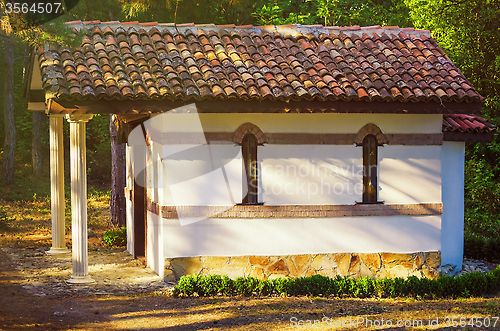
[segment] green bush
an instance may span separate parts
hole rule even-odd
[[[11,224],[15,219],[16,218],[11,218],[9,214],[5,211],[4,207],[0,207],[0,230],[5,230],[9,229]]]
[[[257,286],[257,293],[262,296],[268,296],[272,294],[274,290],[273,284],[272,281],[268,280],[260,280]]]
[[[251,295],[253,292],[257,292],[258,285],[259,281],[255,278],[251,277],[237,277],[235,280],[234,284],[235,290],[238,295],[247,296]]]
[[[316,275],[311,277],[289,278],[278,278],[271,280],[261,280],[251,277],[239,277],[232,281],[228,276],[210,275],[182,276],[173,291],[173,296],[193,296],[195,293],[200,296],[213,296],[221,294],[228,296],[249,296],[255,293],[264,296],[278,295],[283,296],[299,296],[303,295],[316,296],[356,297],[360,298],[373,297],[399,297],[430,298],[452,298],[476,296],[480,296],[490,293],[496,293],[500,288],[500,266],[486,274],[482,274],[477,272],[463,275],[459,277],[442,276],[435,280],[413,276],[406,279],[400,278],[388,278],[375,280],[365,277],[354,279],[338,276],[332,278]]]
[[[109,246],[125,246],[127,242],[127,236],[126,229],[127,228],[123,227],[121,229],[109,230],[104,233],[103,238],[104,242]]]
[[[500,237],[495,237],[489,238],[477,236],[470,235],[466,235],[464,239],[464,256],[470,258],[482,260],[486,260],[492,262],[500,262]]]

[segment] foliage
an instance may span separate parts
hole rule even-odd
[[[12,218],[7,212],[4,207],[0,207],[0,230],[5,230],[9,229],[11,224],[15,219],[16,218]]]
[[[89,180],[97,181],[100,183],[110,183],[111,164],[110,151],[111,147],[109,131],[109,126],[110,122],[109,115],[105,114],[101,115],[94,115],[93,119],[88,122],[86,135],[87,137],[87,163]]]
[[[363,26],[380,25],[384,26],[397,25],[404,27],[411,26],[411,21],[408,20],[408,9],[402,2],[393,0],[371,0],[367,1],[359,0],[319,0],[317,3],[317,15],[325,20],[321,23],[327,26],[349,26],[358,25]]]
[[[485,144],[469,144],[466,146],[465,191],[465,228],[466,236],[483,236],[487,238],[498,238],[500,234],[500,165],[498,161],[500,158],[500,141],[499,134],[495,132],[493,143]],[[486,98],[484,112],[483,116],[487,117],[494,124],[500,128],[500,96]]]
[[[303,295],[316,296],[355,297],[359,298],[372,297],[413,297],[418,299],[427,298],[454,298],[476,296],[481,296],[491,293],[496,293],[500,288],[500,266],[486,274],[475,272],[456,277],[442,276],[435,280],[411,276],[406,279],[398,278],[373,279],[366,277],[355,279],[339,276],[333,278],[317,275],[311,277],[287,278],[278,278],[271,280],[258,280],[252,277],[239,277],[233,280],[226,276],[214,275],[208,275],[182,276],[173,290],[173,296],[213,296],[217,295],[240,296],[260,295],[265,296],[275,295],[280,296],[299,296]]]
[[[277,25],[286,24],[316,24],[320,20],[316,15],[317,7],[317,3],[310,1],[280,0],[268,0],[266,1],[261,1],[252,15],[256,20],[255,24],[262,25],[268,25],[273,24]]]
[[[500,61],[500,40],[497,35],[500,28],[500,0],[472,0],[468,1],[448,0],[404,0],[410,9],[410,16],[416,28],[429,29],[435,39],[447,54],[469,79],[477,90],[485,96],[495,96],[500,94],[500,75],[498,69]]]
[[[110,247],[115,246],[125,246],[127,242],[127,238],[126,227],[122,227],[121,229],[109,230],[104,233],[103,238],[104,242]]]
[[[490,261],[493,262],[500,262],[500,237],[490,237],[476,236],[466,235],[464,241],[464,256],[470,258]]]
[[[398,25],[404,27],[411,26],[411,22],[408,18],[408,9],[402,2],[393,0],[373,0],[369,1],[355,0],[322,0],[314,1],[308,0],[304,1],[300,0],[265,0],[260,2],[253,15],[256,19],[256,23],[264,25],[273,24],[277,25],[284,24],[293,24],[298,23],[307,25],[312,24],[322,24],[326,26],[345,26],[358,25],[362,26],[379,25]]]
[[[410,8],[410,16],[416,28],[430,29],[434,38],[444,51],[485,98],[483,105],[483,116],[487,118],[498,127],[500,122],[500,38],[498,38],[500,29],[500,0],[473,0],[469,1],[447,0],[405,0],[405,4]],[[497,132],[491,144],[466,144],[465,194],[465,228],[466,236],[484,236],[490,238],[498,237],[500,233],[500,166],[498,161],[500,157],[500,141]]]
[[[251,14],[255,6],[255,2],[246,0],[214,0],[210,1],[196,0],[170,0],[160,1],[138,0],[120,0],[126,20],[152,21],[165,22],[186,23],[192,22],[199,24],[207,23],[222,24],[235,24],[239,25],[248,24],[253,24]]]

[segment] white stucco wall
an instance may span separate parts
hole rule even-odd
[[[267,205],[326,204],[354,204],[362,198],[362,148],[354,145],[267,145],[258,148],[258,157],[261,161],[262,195],[262,201]]]
[[[442,246],[441,256],[443,265],[446,264],[457,265],[457,270],[461,270],[463,259],[463,254],[464,244],[463,240],[464,230],[464,178],[465,146],[465,142],[444,142],[442,149],[442,197],[443,201],[442,230],[441,236]]]
[[[134,225],[134,224],[133,202],[128,199],[126,199],[126,218],[127,240],[127,250],[130,254],[135,255],[134,246],[134,231],[133,233]]]
[[[379,163],[379,200],[388,203],[418,203],[441,202],[441,146],[393,146],[389,146],[379,147],[378,151]]]
[[[352,252],[364,253],[385,252],[408,253],[422,251],[440,251],[441,221],[439,216],[401,216],[379,217],[351,217],[296,219],[209,219],[183,226],[175,219],[163,219],[154,214],[148,213],[148,231],[159,233],[158,241],[164,243],[164,258],[205,255],[224,256],[253,255],[274,255]]]
[[[258,147],[259,175],[259,201],[270,205],[289,204],[353,204],[361,200],[362,190],[362,148],[354,145],[267,145]],[[150,146],[147,155],[148,196],[162,205],[229,205],[240,202],[244,195],[243,170],[241,163],[241,154],[218,164],[211,150],[222,146],[214,145],[163,145],[153,142]],[[201,124],[193,125],[195,117],[199,115],[204,130],[233,132],[243,123],[251,122],[259,126],[265,132],[310,132],[355,133],[368,123],[375,123],[386,133],[434,133],[441,132],[442,115],[352,114],[174,114],[168,116],[169,121],[152,119],[152,126],[160,125],[164,132],[199,132]],[[441,202],[440,177],[441,161],[440,146],[389,146],[379,147],[379,200],[389,203]],[[224,148],[234,149],[235,156],[242,147],[232,143],[225,143]],[[210,185],[214,182],[221,182],[221,185]]]
[[[163,272],[163,259],[169,257],[205,255],[266,255],[309,254],[333,252],[392,252],[403,253],[442,250],[441,216],[346,217],[307,219],[209,219],[182,226],[176,219],[165,219],[148,212],[148,264],[159,273]],[[362,148],[354,145],[265,145],[258,148],[260,190],[259,197],[266,205],[301,204],[353,204],[361,200],[362,171]],[[199,114],[203,128],[207,132],[234,132],[242,123],[251,122],[257,125],[265,132],[355,133],[367,123],[375,123],[386,133],[441,133],[442,115],[346,114]],[[445,159],[440,146],[379,146],[379,199],[389,204],[440,202],[445,192],[441,190],[441,169]],[[162,158],[175,152],[175,145],[166,149],[153,144],[153,153],[149,161],[149,173],[155,185],[150,191],[150,196],[161,205],[221,205],[213,202],[228,193],[228,185],[213,185],[200,189],[205,176],[219,168],[195,154],[191,159],[180,157],[161,162]],[[241,157],[233,162],[224,163],[225,174],[235,180],[229,187],[235,202],[241,202],[243,170]],[[175,132],[190,132],[190,127],[183,127],[182,114],[170,123]],[[177,145],[178,153],[197,146]],[[171,183],[165,184],[172,178],[183,186],[173,189]],[[127,203],[127,209],[131,208],[131,203]]]
[[[147,265],[157,273],[160,277],[164,277],[164,268],[165,260],[164,256],[165,246],[170,244],[164,240],[169,240],[164,236],[165,227],[163,227],[161,222],[158,222],[159,216],[154,214],[150,212],[147,212],[147,251],[146,255],[147,259]]]
[[[162,205],[233,205],[242,201],[243,195],[243,168],[241,150],[241,146],[231,143],[222,145],[174,145],[164,146],[162,154],[157,154],[155,165],[158,177],[157,187],[158,195],[154,198]]]
[[[268,205],[295,204],[354,204],[362,199],[362,148],[353,145],[266,145],[258,147],[258,158],[260,166],[259,177],[260,182],[259,191],[260,201]],[[210,161],[213,157],[196,152],[191,159],[180,158],[161,161],[160,153],[153,157],[148,167],[149,178],[157,184],[149,190],[150,197],[162,205],[232,205],[232,201],[239,203],[243,197],[243,171],[241,155],[223,162],[224,172]],[[379,146],[379,200],[389,204],[441,202],[441,146]],[[229,144],[227,148],[235,148],[235,155],[241,147]],[[197,146],[178,145],[186,150]],[[168,178],[173,179],[174,184],[170,184]]]
[[[240,114],[201,114],[176,114],[168,115],[168,121],[163,122],[162,129],[166,132],[199,132],[199,127],[192,125],[194,117],[199,117],[204,132],[233,132],[242,124],[250,122],[260,127],[263,132],[278,133],[288,132],[305,133],[357,133],[361,127],[368,123],[374,123],[385,133],[442,133],[442,114],[342,114],[328,113],[306,114],[287,113],[275,114],[248,113]]]
[[[133,202],[126,198],[126,218],[127,240],[127,250],[130,254],[134,255],[134,236],[133,229],[134,219],[133,206]],[[131,157],[131,149],[127,144],[125,148],[126,156],[125,160],[126,164],[126,188],[132,191],[133,185],[133,180],[132,171],[133,167]]]

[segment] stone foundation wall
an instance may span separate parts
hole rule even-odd
[[[410,276],[425,277],[435,280],[439,275],[438,267],[441,263],[441,252],[420,252],[409,254],[385,253],[336,253],[305,255],[217,257],[209,256],[175,258],[165,259],[165,281],[176,281],[183,275],[210,274],[227,275],[231,278],[251,276],[260,279],[271,279],[279,277],[306,277],[318,274],[323,276],[334,277],[338,275],[356,278],[363,277],[369,277],[379,279],[388,277],[392,278],[399,277],[406,278]]]

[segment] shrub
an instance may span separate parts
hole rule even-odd
[[[485,294],[488,287],[488,278],[484,274],[477,272],[466,274],[459,278],[461,282],[462,288],[462,293],[464,290],[468,294],[472,296],[480,296]]]
[[[121,229],[109,230],[104,233],[103,238],[104,242],[109,246],[125,246],[127,242],[127,236],[126,229],[127,228],[123,227]]]
[[[257,286],[257,292],[258,294],[263,296],[267,296],[271,295],[274,291],[274,287],[272,281],[262,279],[264,280],[259,280],[259,282]]]
[[[500,262],[500,237],[495,237],[489,238],[470,235],[466,235],[464,239],[464,256],[470,258],[490,261],[491,262]]]
[[[173,290],[173,296],[191,296],[196,293],[201,296],[212,296],[220,294],[231,296],[235,295],[248,296],[254,293],[265,296],[274,295],[286,296],[291,295],[328,296],[328,295],[356,297],[399,297],[412,296],[418,298],[430,297],[435,298],[479,296],[489,293],[496,293],[500,288],[500,266],[486,274],[472,273],[455,278],[448,276],[443,276],[435,280],[424,278],[410,277],[406,280],[402,278],[388,278],[375,280],[365,277],[358,280],[339,276],[332,278],[316,275],[311,277],[289,278],[278,278],[271,280],[258,280],[252,277],[238,277],[233,281],[228,276],[210,275],[183,276]]]
[[[277,293],[281,295],[288,296],[290,293],[290,284],[291,280],[292,279],[283,277],[281,278],[277,278],[272,280],[272,283],[274,288],[276,292]]]
[[[257,292],[257,290],[259,282],[260,281],[255,278],[251,277],[237,277],[234,283],[234,287],[237,295],[248,296],[254,292]]]
[[[11,224],[15,219],[16,218],[11,218],[9,214],[7,213],[3,207],[0,207],[0,230],[5,230],[9,229]]]
[[[375,294],[374,280],[368,277],[362,277],[357,280],[358,292],[357,296],[360,297],[368,297],[373,296],[374,292]]]
[[[174,288],[173,296],[177,296],[181,294],[188,296],[192,296],[195,292],[196,288],[195,276],[187,275],[181,277],[178,283]]]

